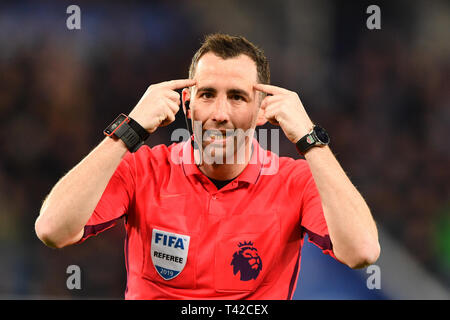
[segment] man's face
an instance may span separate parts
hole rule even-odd
[[[194,78],[197,82],[196,86],[192,89],[190,97],[192,114],[194,122],[202,123],[202,149],[208,148],[214,152],[227,152],[227,155],[234,154],[241,147],[237,138],[229,135],[236,133],[237,128],[245,132],[251,132],[251,136],[245,137],[246,145],[251,141],[256,123],[260,102],[259,94],[253,89],[253,85],[257,83],[257,71],[255,62],[248,55],[243,55],[225,60],[212,53],[206,53],[198,62]],[[194,130],[197,142],[199,132]]]

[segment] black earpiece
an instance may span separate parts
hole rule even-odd
[[[186,109],[185,118],[186,126],[191,136],[193,137],[193,130],[190,128],[189,123],[187,116],[187,112],[190,108],[190,100],[186,100],[184,103]],[[195,140],[196,139],[192,138],[191,141],[192,146],[194,149],[195,150],[200,150],[199,146]],[[201,152],[200,154],[200,160],[201,158]],[[201,163],[201,160],[200,161]]]
[[[190,101],[188,100],[187,99],[184,103],[186,111],[184,114],[185,121],[186,123],[186,127],[192,136],[192,131],[190,127],[189,126],[189,122],[187,116],[190,105]]]

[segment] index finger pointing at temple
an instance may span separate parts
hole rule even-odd
[[[256,90],[269,94],[273,95],[278,94],[286,93],[287,90],[283,88],[271,85],[258,83],[253,86],[255,90]]]
[[[196,80],[192,79],[180,79],[176,80],[172,80],[164,82],[162,84],[173,90],[180,89],[193,86],[196,84]]]

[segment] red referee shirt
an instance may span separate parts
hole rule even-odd
[[[304,235],[308,232],[309,240],[334,257],[318,191],[306,161],[279,156],[261,148],[257,141],[253,140],[253,152],[250,162],[240,175],[220,190],[198,169],[193,160],[192,144],[184,142],[167,146],[161,145],[151,148],[144,146],[136,153],[128,153],[117,168],[91,217],[84,229],[84,235],[80,242],[113,226],[124,216],[126,229],[125,254],[127,277],[125,299],[291,299],[297,283]]]

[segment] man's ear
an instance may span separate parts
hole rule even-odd
[[[182,91],[182,105],[183,111],[190,120],[191,116],[191,108],[189,107],[190,99],[191,99],[190,95],[190,91],[188,88],[184,88]],[[186,102],[189,101],[188,104],[188,108],[186,111]]]
[[[267,121],[267,120],[264,114],[264,109],[260,108],[259,108],[256,122],[256,126],[263,126]]]

